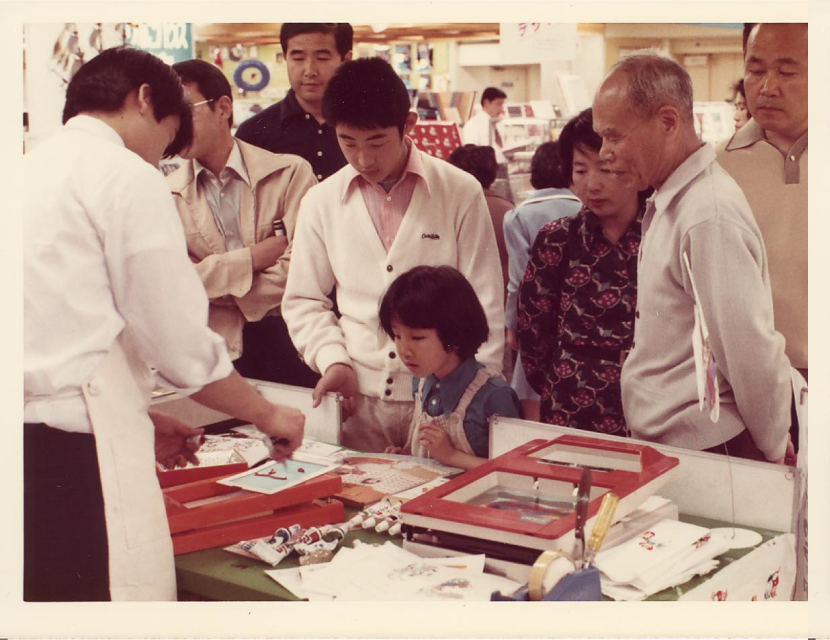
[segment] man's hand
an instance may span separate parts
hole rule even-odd
[[[797,456],[795,452],[794,447],[791,436],[788,433],[788,438],[785,453],[785,455],[778,459],[770,461],[777,464],[784,464],[790,466],[795,466],[797,463]]]
[[[448,434],[445,430],[430,423],[431,424],[420,425],[418,435],[421,443],[427,450],[432,458],[443,464],[451,465],[450,461],[457,450],[451,444]]]
[[[389,446],[385,448],[384,453],[387,454],[404,454],[405,452],[404,447],[393,446]]]
[[[188,462],[199,465],[199,461],[195,454],[204,438],[204,430],[200,428],[193,428],[173,417],[162,413],[148,412],[155,427],[155,455],[158,462],[168,469],[185,466]]]
[[[315,387],[312,394],[313,404],[312,406],[316,408],[320,403],[324,394],[328,392],[339,393],[343,398],[341,405],[342,420],[346,421],[355,411],[355,397],[358,388],[356,374],[350,366],[340,363],[334,363],[326,371]]]
[[[254,424],[258,430],[272,438],[273,459],[283,460],[302,444],[305,420],[304,414],[298,409],[284,405],[272,404],[273,410],[267,418]]]
[[[286,250],[288,244],[288,240],[286,236],[271,236],[262,241],[256,243],[250,247],[252,259],[252,268],[255,272],[263,270],[273,266]]]
[[[519,344],[518,340],[517,331],[512,329],[506,329],[506,342],[510,348],[511,348],[515,351],[519,351]]]

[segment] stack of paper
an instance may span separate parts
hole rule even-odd
[[[713,559],[730,548],[724,539],[703,527],[667,519],[612,549],[599,553],[596,559],[596,564],[601,573],[602,593],[616,600],[641,600],[664,589],[684,583],[696,575],[706,574],[718,566],[718,561]]]
[[[402,549],[390,541],[380,546],[359,544],[352,548],[342,547],[330,563],[302,566],[296,569],[269,570],[265,573],[299,597],[314,601],[337,600],[389,600],[406,601],[415,600],[488,601],[493,590],[509,594],[521,587],[519,583],[484,572],[484,555],[447,558],[423,558]]]

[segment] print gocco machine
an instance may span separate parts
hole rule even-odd
[[[490,566],[514,579],[525,580],[531,567],[542,552],[548,550],[572,551],[577,536],[594,524],[604,494],[612,492],[619,498],[614,520],[624,518],[661,487],[678,461],[646,445],[633,442],[618,443],[579,435],[564,435],[551,440],[533,440],[489,461],[402,505],[402,526],[405,548],[424,556],[486,554]],[[583,487],[582,497],[577,491],[586,469],[590,469],[590,488]]]

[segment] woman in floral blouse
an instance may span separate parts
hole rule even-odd
[[[582,209],[574,216],[553,221],[542,228],[536,238],[519,292],[518,331],[522,361],[528,382],[541,396],[541,418],[543,422],[622,436],[628,433],[622,409],[619,379],[622,363],[632,344],[636,302],[636,268],[645,198],[626,183],[623,177],[611,173],[599,158],[601,139],[593,130],[591,109],[587,109],[568,123],[559,137],[563,173],[572,177],[571,189],[583,203]]]

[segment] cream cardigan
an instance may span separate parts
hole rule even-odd
[[[413,146],[412,153],[421,153],[427,178],[418,182],[400,228],[388,254],[382,246],[359,189],[346,189],[353,172],[348,166],[310,189],[300,205],[291,265],[282,309],[292,340],[307,364],[321,373],[334,363],[346,363],[355,369],[361,394],[392,400],[412,401],[411,375],[397,357],[393,341],[381,330],[377,311],[383,294],[397,276],[417,265],[451,265],[467,276],[477,293],[488,318],[491,339],[479,350],[478,359],[501,370],[504,340],[503,283],[494,231],[481,187],[473,177],[442,160],[426,155]],[[340,318],[335,317],[328,295],[335,285]]]

